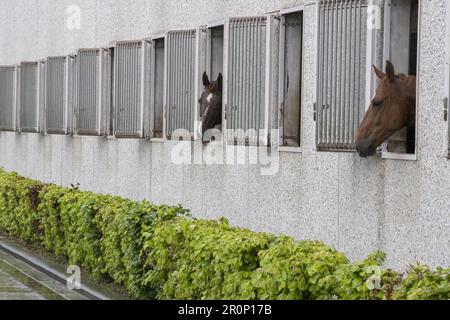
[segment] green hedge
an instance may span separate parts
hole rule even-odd
[[[81,191],[76,187],[64,188],[27,179],[16,174],[0,171],[0,230],[14,237],[39,246],[56,255],[67,258],[71,264],[77,264],[98,278],[109,280],[125,287],[132,298],[149,299],[449,299],[450,269],[438,269],[434,271],[425,266],[413,266],[405,275],[381,268],[385,258],[383,253],[375,253],[362,262],[351,263],[343,254],[320,242],[308,241],[296,241],[288,237],[282,237],[231,227],[225,219],[217,221],[196,220],[189,215],[188,211],[180,207],[157,206],[146,201],[138,202],[112,196]]]

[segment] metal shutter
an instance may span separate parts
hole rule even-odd
[[[29,132],[36,133],[39,129],[39,123],[38,78],[38,62],[22,62],[20,68],[20,132]]]
[[[116,43],[114,55],[114,136],[121,138],[140,138],[143,134],[143,77],[143,48],[142,41],[128,41]]]
[[[76,104],[75,113],[76,117],[75,124],[75,132],[80,135],[99,135],[101,130],[100,125],[100,85],[100,74],[101,70],[100,65],[101,61],[100,57],[101,49],[82,49],[77,52],[76,61],[77,74],[76,81]]]
[[[198,78],[197,65],[197,54],[198,50],[197,39],[197,30],[185,30],[183,31],[172,31],[167,34],[167,81],[166,100],[167,104],[166,117],[166,133],[168,138],[195,138],[194,123],[197,118],[196,114],[197,98],[197,82]]]
[[[267,144],[267,132],[261,136],[261,130],[267,130],[269,126],[270,87],[271,51],[271,17],[261,16],[262,17],[238,18],[231,18],[228,23],[228,66],[227,70],[226,119],[227,136],[228,140],[238,144]],[[248,131],[253,128],[252,132]]]
[[[5,131],[15,131],[15,111],[16,77],[15,73],[17,69],[13,66],[0,66],[0,130]]]
[[[327,0],[320,1],[319,18],[319,46],[318,59],[317,108],[316,141],[318,150],[351,151],[355,149],[354,136],[365,110],[366,51],[367,39],[367,1],[355,0]]]
[[[68,82],[67,73],[67,57],[49,57],[46,62],[46,132],[50,134],[67,134],[67,80]]]

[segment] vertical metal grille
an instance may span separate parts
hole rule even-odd
[[[320,2],[319,17],[319,38],[317,98],[317,122],[316,127],[317,149],[322,150],[354,150],[354,136],[365,109],[366,50],[367,40],[367,1],[355,0],[326,0]]]
[[[267,124],[265,120],[266,90],[266,84],[267,34],[268,30],[267,21],[267,17],[255,17],[253,18],[234,18],[229,20],[228,47],[228,65],[227,96],[226,115],[227,113],[227,133],[228,139],[239,144],[248,143],[258,143],[259,130],[266,129]],[[253,129],[252,133],[247,130]]]
[[[114,136],[126,138],[141,137],[143,132],[142,115],[143,102],[142,99],[142,60],[143,52],[142,42],[135,41],[117,43],[114,54],[114,131]]]
[[[0,130],[7,131],[13,131],[15,128],[14,122],[15,98],[15,66],[2,66],[0,69]]]
[[[196,70],[197,48],[196,44],[197,34],[197,30],[188,30],[184,31],[172,31],[167,34],[167,80],[168,86],[166,99],[167,103],[166,131],[168,138],[190,137],[194,137],[194,123],[196,119],[195,111],[196,109]]]
[[[77,76],[76,107],[76,125],[75,130],[77,134],[84,135],[97,135],[100,133],[99,122],[99,98],[100,92],[99,88],[100,70],[99,66],[100,58],[99,60],[100,50],[98,49],[82,49],[84,50],[79,50],[76,59]]]
[[[38,132],[38,127],[39,118],[38,110],[39,112],[38,103],[38,81],[37,77],[38,73],[38,62],[23,62],[20,67],[20,130],[23,132]]]
[[[66,127],[67,123],[66,119],[67,113],[66,80],[66,67],[67,57],[51,57],[47,59],[46,66],[46,129],[47,133],[65,134],[67,132]]]

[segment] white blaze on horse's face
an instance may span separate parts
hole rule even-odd
[[[210,93],[207,97],[207,102],[210,103],[211,103],[212,100],[214,96],[213,93]]]

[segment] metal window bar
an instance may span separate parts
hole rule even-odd
[[[198,66],[197,62],[198,56],[198,30],[183,30],[181,31],[172,31],[168,32],[166,37],[167,55],[167,66],[166,115],[166,135],[168,139],[195,139],[194,124],[197,119],[196,112],[197,96]]]
[[[20,118],[19,127],[21,132],[37,133],[39,130],[39,96],[38,89],[39,91],[38,70],[38,62],[22,62],[20,66],[20,97],[19,101]]]
[[[49,134],[67,134],[67,117],[68,97],[67,93],[68,81],[68,72],[67,56],[61,57],[48,57],[46,63],[46,91],[45,95],[46,109],[46,132]]]
[[[116,43],[114,51],[114,122],[113,127],[114,136],[118,138],[143,138],[144,84],[143,73],[145,55],[143,51],[143,41],[126,41]]]
[[[226,90],[226,119],[227,139],[229,143],[255,145],[267,143],[267,132],[261,136],[261,130],[268,130],[269,125],[268,112],[268,107],[270,103],[270,58],[271,52],[270,48],[271,42],[271,20],[266,15],[257,17],[233,18],[228,21],[227,38],[228,36]]]
[[[15,116],[16,74],[16,66],[0,66],[0,131],[15,131]]]
[[[101,113],[102,63],[102,49],[81,49],[77,51],[76,62],[76,92],[75,97],[76,101],[75,108],[75,133],[79,135],[101,135]]]
[[[365,95],[367,32],[367,0],[322,0],[319,5],[318,60],[318,66],[316,136],[317,149],[321,151],[355,151],[355,144],[354,137],[361,118],[365,110]]]

